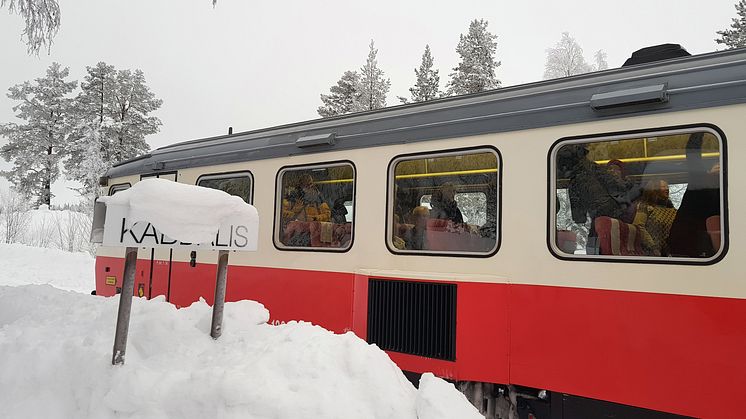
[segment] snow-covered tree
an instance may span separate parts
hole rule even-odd
[[[113,142],[112,147],[114,160],[119,161],[131,158],[149,151],[150,147],[145,140],[145,136],[159,132],[162,123],[159,118],[147,115],[159,109],[163,102],[155,97],[146,84],[143,72],[139,70],[118,70],[116,78],[116,83],[112,98],[112,117],[113,123],[111,128]]]
[[[29,205],[27,199],[12,189],[5,191],[0,191],[0,231],[5,243],[9,243],[20,242],[27,227],[30,222]]]
[[[426,46],[419,69],[414,69],[416,77],[415,85],[409,89],[412,102],[421,102],[436,99],[442,95],[439,86],[440,79],[438,70],[433,69],[433,58],[428,44]]]
[[[70,148],[70,157],[65,164],[68,176],[84,185],[79,191],[84,195],[97,192],[98,178],[117,161],[131,158],[148,151],[149,147],[144,139],[147,135],[157,132],[161,123],[160,119],[147,115],[159,108],[162,101],[156,98],[145,84],[144,76],[140,70],[117,70],[112,66],[100,61],[96,66],[86,68],[87,74],[81,85],[81,90],[76,99],[76,129],[73,143]]]
[[[358,73],[354,71],[346,71],[336,85],[331,87],[329,95],[321,94],[321,99],[324,104],[317,109],[318,114],[323,117],[330,117],[359,111],[358,92],[360,81],[360,77]]]
[[[453,69],[454,73],[450,74],[451,78],[446,93],[449,96],[480,92],[500,87],[500,81],[496,78],[495,71],[501,63],[495,60],[497,43],[496,42],[497,36],[491,33],[487,29],[488,22],[484,20],[475,20],[470,23],[469,31],[467,35],[460,34],[460,40],[456,49],[461,58],[459,65]]]
[[[358,92],[358,101],[362,110],[370,110],[382,108],[386,106],[386,96],[390,88],[390,80],[384,77],[384,73],[378,66],[376,57],[378,50],[374,48],[374,41],[371,39],[369,54],[365,65],[360,70],[360,82]]]
[[[746,47],[746,0],[741,0],[735,5],[738,17],[732,19],[731,29],[727,29],[722,31],[716,31],[720,38],[714,40],[719,44],[724,44],[729,48]]]
[[[575,39],[570,36],[568,32],[564,32],[561,39],[554,48],[547,49],[547,59],[545,67],[544,79],[550,79],[564,77],[593,71],[593,66],[587,63],[583,55],[583,51]],[[596,57],[599,57],[598,52]]]
[[[9,143],[0,148],[0,155],[8,161],[13,161],[14,167],[9,171],[3,173],[22,195],[28,198],[36,197],[39,204],[51,204],[51,185],[60,175],[59,163],[66,154],[69,136],[72,131],[70,116],[73,100],[67,97],[76,87],[77,81],[68,82],[64,79],[70,74],[68,68],[62,69],[58,63],[54,63],[47,69],[46,77],[36,79],[35,83],[27,82],[11,87],[8,94],[8,98],[22,102],[12,108],[18,118],[26,121],[25,124],[8,123],[0,126],[0,135],[6,137]]]
[[[38,55],[39,50],[44,46],[49,50],[60,25],[60,8],[57,0],[0,0],[0,8],[7,5],[10,13],[16,13],[22,17],[25,21],[25,28],[22,34],[26,41],[28,52],[34,54]]]
[[[594,69],[594,70],[599,71],[608,69],[607,56],[607,55],[603,50],[599,50],[595,53],[594,58],[596,63]]]
[[[64,162],[68,177],[79,181],[83,186],[77,191],[85,196],[93,192],[94,198],[97,191],[98,179],[113,163],[113,152],[110,139],[107,135],[106,129],[111,126],[110,106],[112,91],[116,82],[116,71],[114,67],[103,62],[99,62],[95,67],[86,67],[87,73],[81,85],[81,91],[76,98],[75,104],[76,122],[76,129],[73,142],[70,147],[70,157]]]
[[[105,126],[85,125],[78,132],[83,135],[77,139],[70,153],[70,157],[65,162],[66,173],[68,177],[81,183],[83,185],[76,191],[89,200],[94,200],[98,195],[98,179],[113,165],[113,161],[105,157],[105,154],[110,154],[110,150],[106,146],[109,142],[105,137]]]

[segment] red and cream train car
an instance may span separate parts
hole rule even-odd
[[[644,64],[447,99],[180,143],[117,165],[102,178],[102,192],[110,195],[150,176],[226,190],[255,205],[260,215],[259,250],[232,255],[226,300],[257,299],[271,311],[271,322],[309,321],[339,333],[350,331],[387,351],[403,370],[414,373],[429,371],[457,383],[490,418],[509,412],[523,418],[626,417],[737,417],[742,415],[746,370],[746,281],[744,275],[746,192],[742,184],[746,176],[746,102],[746,50],[735,50]],[[212,301],[216,267],[214,253],[142,248],[138,256],[135,293],[148,299],[160,295],[177,306],[187,306],[201,297]],[[100,247],[96,264],[96,294],[114,296],[121,283],[124,249]],[[658,224],[638,220],[641,210]],[[645,199],[653,191],[661,206]]]

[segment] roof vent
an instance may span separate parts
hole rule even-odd
[[[590,100],[590,106],[595,110],[602,110],[636,105],[653,104],[663,104],[669,102],[669,97],[666,84],[647,86],[603,93],[593,94]]]
[[[329,133],[325,134],[306,136],[298,138],[295,142],[296,146],[302,148],[315,146],[328,145],[335,145],[335,133]]]
[[[661,45],[652,46],[640,49],[632,53],[631,57],[625,61],[622,67],[625,67],[639,64],[667,60],[692,55],[678,44],[659,44]]]

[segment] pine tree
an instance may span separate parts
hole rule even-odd
[[[560,41],[552,48],[547,49],[547,59],[545,67],[544,79],[550,79],[564,77],[593,71],[593,67],[587,63],[583,55],[583,51],[575,39],[570,36],[568,32],[564,32]],[[597,52],[597,59],[600,57]]]
[[[144,137],[158,132],[162,123],[159,118],[147,114],[157,110],[162,105],[163,101],[155,97],[146,84],[143,72],[139,70],[118,70],[116,77],[116,83],[114,87],[111,104],[112,118],[111,135],[110,139],[114,161],[119,161],[135,157],[151,150]]]
[[[66,154],[69,136],[72,131],[71,118],[72,99],[67,97],[76,87],[77,81],[68,82],[64,79],[69,75],[69,68],[62,69],[58,63],[54,63],[47,69],[46,77],[36,79],[34,84],[26,82],[10,88],[8,98],[22,102],[13,107],[17,117],[27,122],[23,124],[9,123],[0,126],[0,134],[8,138],[8,143],[0,149],[0,155],[8,161],[13,161],[14,166],[12,170],[1,173],[27,198],[36,197],[38,204],[51,204],[51,185],[60,175],[59,163]]]
[[[320,94],[323,105],[317,109],[318,114],[323,117],[330,117],[358,111],[358,92],[360,80],[358,73],[354,71],[346,71],[336,85],[331,87],[329,95]]]
[[[378,66],[376,58],[378,50],[374,48],[374,42],[372,39],[369,45],[370,49],[366,63],[360,70],[360,81],[358,93],[359,93],[358,99],[361,110],[372,110],[382,108],[386,106],[386,96],[390,88],[390,80],[384,77],[384,72]]]
[[[724,44],[729,48],[746,47],[746,0],[740,0],[738,4],[735,5],[737,11],[738,17],[732,19],[731,29],[727,29],[722,31],[717,31],[717,34],[721,36],[720,39],[715,39],[716,43],[720,44]]]
[[[81,85],[81,91],[76,98],[75,107],[77,123],[73,142],[70,147],[70,158],[66,160],[65,167],[68,176],[84,185],[78,191],[84,195],[97,193],[98,178],[118,161],[134,157],[149,151],[149,145],[144,141],[145,136],[158,132],[161,122],[158,118],[147,115],[159,108],[163,101],[156,99],[145,83],[144,76],[140,70],[117,70],[112,66],[100,61],[95,67],[86,67],[87,73]]]
[[[469,31],[467,35],[460,34],[460,40],[456,49],[461,58],[459,65],[453,69],[454,73],[450,74],[452,80],[448,83],[447,96],[474,93],[501,87],[500,82],[496,77],[495,69],[500,66],[500,62],[495,61],[497,36],[491,33],[487,29],[488,22],[484,20],[475,20],[470,23]]]
[[[439,71],[433,69],[433,58],[428,44],[426,47],[422,57],[422,61],[419,69],[414,69],[416,77],[416,82],[414,86],[409,89],[411,96],[413,102],[421,102],[435,99],[443,95],[439,88]]]
[[[103,62],[99,62],[95,67],[86,67],[87,74],[81,84],[81,91],[77,96],[75,102],[76,126],[69,152],[69,157],[65,162],[65,169],[69,178],[79,181],[83,186],[77,190],[83,195],[93,194],[94,199],[98,190],[98,179],[113,163],[112,148],[105,131],[112,123],[109,107],[111,92],[116,82],[116,71],[114,67]]]

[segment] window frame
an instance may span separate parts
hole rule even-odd
[[[658,127],[575,136],[561,137],[550,146],[547,155],[547,223],[546,243],[549,252],[558,259],[565,261],[627,263],[677,265],[695,265],[699,266],[710,265],[717,263],[724,258],[728,251],[729,222],[728,222],[727,141],[725,133],[718,126],[708,123],[696,123],[676,126]],[[714,255],[708,258],[653,256],[630,256],[569,254],[562,251],[556,244],[556,200],[557,192],[556,163],[557,151],[565,145],[628,140],[646,137],[658,137],[670,135],[690,134],[697,132],[711,133],[719,141],[720,187],[721,246]]]
[[[275,187],[274,214],[272,230],[272,241],[275,248],[281,251],[320,252],[345,253],[351,250],[354,245],[357,208],[356,209],[357,200],[356,196],[357,188],[357,168],[353,161],[349,160],[335,160],[323,162],[283,166],[276,172]],[[341,166],[349,165],[352,169],[353,173],[353,184],[352,201],[353,217],[351,223],[350,240],[348,245],[344,248],[320,247],[306,247],[288,246],[282,243],[279,238],[282,213],[282,178],[283,174],[289,171],[302,170],[309,170]]]
[[[174,176],[174,180],[172,181],[178,181],[178,171],[167,171],[163,172],[154,172],[140,175],[140,180],[142,180],[150,178],[161,178],[161,176],[175,175]]]
[[[107,194],[107,196],[113,196],[115,193],[124,191],[128,189],[132,186],[129,182],[124,183],[114,184],[109,187]]]
[[[248,177],[251,183],[249,192],[248,203],[253,205],[254,191],[254,185],[255,185],[253,173],[248,170],[241,170],[239,171],[219,172],[215,173],[211,173],[203,174],[198,177],[195,182],[195,186],[199,186],[199,183],[204,180],[227,179],[244,177]]]
[[[488,258],[497,254],[501,247],[502,225],[502,174],[503,162],[501,153],[497,148],[491,145],[479,145],[471,147],[434,150],[396,155],[389,162],[387,172],[386,195],[385,233],[384,241],[389,252],[398,256],[425,256],[448,257]],[[496,197],[496,229],[495,246],[488,252],[444,251],[435,251],[405,250],[397,249],[393,244],[394,189],[394,180],[396,164],[403,161],[422,159],[432,157],[443,157],[470,154],[479,154],[484,152],[494,153],[497,162],[496,179],[497,192]]]

